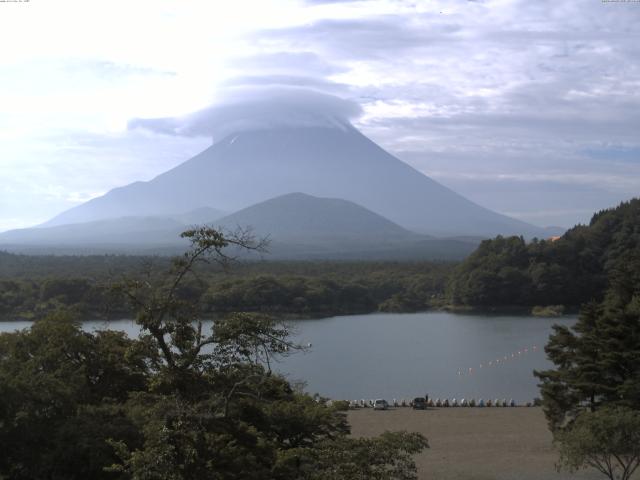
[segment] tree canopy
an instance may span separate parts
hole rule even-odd
[[[255,262],[241,261],[226,271],[213,265],[199,265],[197,277],[187,277],[180,286],[181,293],[201,305],[203,315],[212,316],[239,311],[264,313],[276,316],[317,317],[385,311],[421,311],[441,303],[452,264],[427,262]],[[35,320],[61,308],[74,310],[81,319],[132,317],[135,313],[125,296],[116,294],[109,286],[125,278],[143,281],[153,277],[163,278],[171,263],[166,258],[133,256],[33,257],[0,253],[0,321],[19,319]]]
[[[518,306],[555,305],[560,304],[577,307],[592,300],[602,301],[613,273],[623,267],[628,260],[640,253],[640,199],[634,199],[615,208],[595,213],[588,226],[579,225],[569,230],[560,239],[546,240],[534,240],[528,243],[521,237],[500,237],[482,242],[478,249],[460,264],[452,274],[447,293],[449,300],[455,304],[482,306],[514,305]]]
[[[593,412],[584,412],[579,415],[571,429],[562,432],[558,437],[558,443],[560,447],[560,464],[566,467],[571,471],[576,471],[585,467],[593,467],[611,480],[629,480],[640,465],[640,411],[622,407],[607,407]]]
[[[234,479],[363,479],[416,479],[416,470],[412,455],[429,446],[422,435],[397,432],[370,439],[349,438],[349,427],[340,404],[329,406],[292,387],[285,379],[270,369],[272,357],[293,352],[297,347],[289,341],[287,327],[260,313],[231,313],[215,321],[209,330],[201,322],[202,307],[185,287],[190,279],[197,279],[198,266],[209,261],[225,261],[225,247],[232,243],[244,248],[257,248],[250,238],[229,238],[205,227],[184,233],[193,246],[185,255],[176,259],[164,276],[131,279],[120,283],[116,289],[130,300],[142,332],[136,340],[114,331],[84,332],[71,314],[54,314],[34,323],[33,328],[0,336],[0,441],[4,449],[0,462],[0,478],[25,479]]]
[[[612,480],[630,478],[640,463],[639,437],[640,433],[640,332],[640,257],[637,246],[611,253],[607,266],[609,287],[602,302],[590,302],[583,306],[579,319],[573,327],[555,326],[545,350],[555,368],[534,373],[540,380],[544,411],[561,454],[561,464],[572,470],[585,466],[597,469]]]
[[[640,410],[640,283],[631,275],[618,271],[612,280],[612,288],[608,291],[605,301],[600,304],[592,303],[585,305],[576,324],[572,327],[556,326],[545,349],[550,360],[554,363],[556,368],[534,373],[541,381],[541,390],[545,410],[551,429],[555,431],[570,423],[582,410],[594,411],[602,405],[618,405]],[[640,264],[625,263],[623,270],[633,269]]]

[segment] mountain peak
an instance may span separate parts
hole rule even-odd
[[[335,124],[320,125],[300,123],[295,126],[274,124],[268,128],[238,129],[191,159],[150,181],[122,187],[61,214],[47,224],[54,225],[129,215],[170,215],[191,210],[203,205],[211,205],[224,211],[234,211],[292,192],[298,192],[317,197],[349,200],[378,214],[407,229],[439,236],[515,234],[541,237],[545,235],[542,229],[488,210],[466,199],[414,169],[381,148],[362,134],[348,122],[342,121]]]
[[[217,223],[224,228],[231,229],[237,226],[252,227],[257,235],[267,235],[279,239],[303,238],[308,239],[356,237],[362,239],[368,235],[380,239],[390,237],[414,237],[414,234],[383,217],[361,206],[347,200],[331,198],[321,198],[298,192],[293,192],[260,202],[221,219]]]

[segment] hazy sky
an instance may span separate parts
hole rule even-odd
[[[592,212],[640,193],[640,2],[588,0],[310,1],[295,0],[117,1],[25,0],[0,4],[0,230],[35,224],[112,188],[138,180],[147,180],[187,159],[210,144],[213,133],[190,126],[207,125],[215,129],[226,116],[219,113],[231,105],[277,101],[309,102],[309,108],[326,108],[352,120],[366,135],[422,172],[487,207],[539,225],[568,225],[587,220]],[[315,105],[313,91],[341,97],[330,104]]]

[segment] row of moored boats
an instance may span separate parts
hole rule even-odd
[[[485,400],[481,398],[477,400],[475,399],[467,399],[463,398],[459,400],[455,398],[433,399],[429,398],[426,403],[428,407],[440,408],[453,407],[513,407],[517,406],[516,402],[512,399],[491,399]],[[350,408],[370,408],[374,407],[376,400],[351,400],[349,403]],[[411,407],[413,402],[403,399],[393,399],[392,406],[397,407]],[[531,403],[527,403],[526,406],[531,406]]]

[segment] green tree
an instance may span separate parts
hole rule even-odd
[[[560,448],[562,464],[570,469],[586,466],[594,467],[610,478],[629,478],[638,466],[640,430],[640,283],[634,269],[638,266],[636,253],[628,251],[618,257],[610,268],[610,287],[604,301],[600,304],[592,302],[584,306],[578,321],[574,327],[555,326],[545,351],[557,368],[535,373],[540,379],[544,411],[555,440]]]
[[[560,449],[560,467],[564,467],[571,471],[576,471],[582,468],[593,467],[611,480],[629,480],[640,465],[640,412],[624,407],[607,407],[593,412],[586,411],[580,414],[570,428],[558,435],[557,439]]]
[[[544,410],[552,431],[559,430],[570,423],[583,410],[593,411],[603,405],[620,405],[640,410],[640,295],[636,292],[640,287],[629,288],[628,280],[612,288],[603,304],[590,303],[584,307],[578,321],[574,327],[556,326],[544,351],[557,368],[534,373],[540,379]]]
[[[319,443],[315,449],[306,451],[294,450],[285,451],[281,454],[277,472],[289,471],[289,477],[307,480],[389,480],[413,480],[417,478],[417,470],[412,456],[429,447],[425,438],[418,433],[386,432],[378,437],[356,439],[345,437]]]
[[[148,392],[136,395],[127,404],[133,420],[144,436],[143,445],[133,449],[123,441],[112,441],[122,461],[111,466],[111,471],[126,474],[133,478],[167,479],[214,478],[226,479],[299,478],[306,468],[316,472],[326,460],[327,453],[321,454],[334,442],[340,442],[334,451],[340,451],[347,441],[348,426],[344,414],[336,409],[319,404],[308,396],[294,392],[288,382],[271,371],[271,358],[297,348],[287,340],[288,330],[262,314],[235,313],[215,321],[210,332],[204,330],[197,304],[181,299],[176,293],[182,282],[195,273],[196,265],[212,256],[214,261],[226,260],[223,250],[231,243],[246,248],[258,248],[247,238],[227,239],[212,229],[198,229],[183,234],[192,241],[192,249],[173,264],[168,276],[169,280],[158,285],[136,281],[121,286],[138,312],[137,321],[143,329],[141,340],[157,351],[157,373]],[[421,444],[413,442],[405,450],[416,454]],[[400,463],[410,472],[411,459],[406,455]],[[386,466],[392,456],[388,455],[377,463]],[[409,476],[392,476],[386,478],[413,478]],[[393,452],[406,451],[397,446]],[[283,458],[290,462],[283,468]],[[397,434],[399,440],[406,434]]]
[[[632,256],[638,257],[640,246],[640,199],[634,199],[615,208],[596,213],[592,218],[588,226],[579,225],[567,231],[561,238],[551,241],[535,239],[527,243],[520,237],[497,237],[492,240],[483,241],[478,248],[454,270],[447,291],[449,300],[455,304],[483,306],[518,305],[525,306],[562,304],[568,306],[577,307],[589,301],[602,301],[607,290],[614,270],[623,268]]]
[[[136,348],[136,342],[128,339],[121,332],[106,331],[93,334],[82,331],[71,316],[60,313],[34,323],[30,330],[0,335],[0,443],[2,447],[0,458],[0,476],[15,479],[55,479],[114,478],[102,470],[103,466],[114,462],[117,458],[105,440],[111,437],[123,438],[133,445],[140,441],[138,433],[123,411],[121,402],[133,393],[147,389],[147,353]]]

